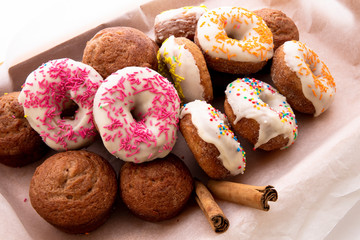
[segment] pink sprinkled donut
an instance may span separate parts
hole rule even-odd
[[[105,146],[110,153],[119,158],[125,161],[138,163],[164,157],[171,151],[176,141],[177,127],[179,119],[180,101],[178,94],[172,84],[165,78],[156,72],[148,68],[138,67],[126,67],[110,75],[99,88],[94,101],[94,119]]]
[[[93,100],[96,92],[103,80],[101,76],[91,67],[85,64],[67,58],[50,61],[44,64],[34,71],[28,76],[18,99],[24,109],[24,113],[28,120],[32,128],[38,132],[46,144],[55,150],[62,150],[77,149],[89,144],[92,142],[97,133],[93,119],[92,111],[93,107]]]

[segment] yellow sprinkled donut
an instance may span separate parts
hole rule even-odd
[[[195,42],[200,46],[210,67],[218,71],[236,74],[247,74],[259,71],[273,55],[273,40],[272,33],[263,20],[252,12],[239,7],[222,7],[208,11],[201,16],[198,22],[195,38]]]

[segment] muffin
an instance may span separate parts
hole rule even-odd
[[[299,40],[299,33],[298,29],[293,20],[286,15],[286,14],[279,10],[266,8],[264,8],[259,10],[255,10],[254,13],[262,18],[270,29],[273,35],[274,50],[281,46],[284,42],[291,40]]]
[[[132,212],[141,219],[154,222],[165,220],[175,217],[183,209],[189,198],[193,189],[193,179],[186,165],[175,155],[169,154],[167,157],[149,162],[138,164],[128,162],[123,165],[120,172],[120,184],[119,184],[121,196],[123,201],[130,210]]]
[[[110,215],[117,193],[117,186],[116,173],[110,164],[105,159],[94,153],[81,150],[77,151],[70,151],[58,153],[45,160],[36,170],[31,180],[29,193],[32,206],[41,217],[51,224],[64,232],[73,233],[86,233],[94,230],[104,223]]]
[[[93,67],[104,79],[118,70],[129,66],[148,67],[156,71],[157,71],[157,55],[158,47],[155,42],[142,32],[134,28],[128,27],[113,27],[109,28],[106,28],[98,32],[91,40],[87,42],[83,55],[82,62]]]
[[[0,163],[12,167],[21,167],[36,161],[40,159],[47,152],[48,148],[36,131],[32,129],[25,116],[24,115],[23,107],[19,104],[18,100],[19,92],[11,92],[13,93],[6,94],[0,97]]]

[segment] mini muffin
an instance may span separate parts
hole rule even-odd
[[[95,153],[80,150],[78,151],[70,151],[58,153],[45,160],[36,170],[31,180],[29,193],[32,206],[36,210],[38,214],[48,222],[61,230],[70,233],[86,233],[94,230],[104,223],[109,216],[117,194],[117,183],[115,171],[107,161]]]
[[[270,29],[273,35],[274,51],[285,42],[291,40],[299,40],[299,33],[298,29],[293,20],[286,15],[286,14],[279,10],[264,8],[265,9],[255,10],[254,13],[259,16],[264,20],[266,24]]]
[[[14,92],[12,93],[6,94],[0,97],[0,163],[13,167],[21,167],[38,160],[47,152],[48,148],[36,131],[32,129],[25,117],[23,109],[18,100],[19,92]]]
[[[105,78],[118,70],[128,66],[148,67],[157,71],[157,60],[156,55],[158,50],[158,46],[155,42],[142,32],[136,29],[129,27],[112,27],[110,28],[106,28],[100,31],[89,41],[88,41],[84,50],[82,62],[91,66],[100,73],[103,78]]]
[[[128,162],[123,165],[120,172],[120,190],[123,201],[130,210],[137,216],[145,220],[155,222],[169,219],[176,216],[183,208],[187,202],[193,190],[193,179],[186,165],[175,155],[169,154],[167,157],[149,162],[138,164]]]

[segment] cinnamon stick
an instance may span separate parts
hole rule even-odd
[[[255,186],[225,181],[221,181],[209,180],[207,186],[208,188],[215,197],[224,200],[236,203],[258,209],[268,211],[270,207],[267,201],[274,201],[274,202],[278,199],[278,195],[276,191],[273,186]]]
[[[204,184],[197,180],[195,180],[195,194],[196,194],[195,198],[199,206],[207,218],[210,224],[214,231],[218,233],[222,233],[226,231],[228,229],[229,225],[229,221],[224,214],[221,209],[215,201],[211,194]]]

